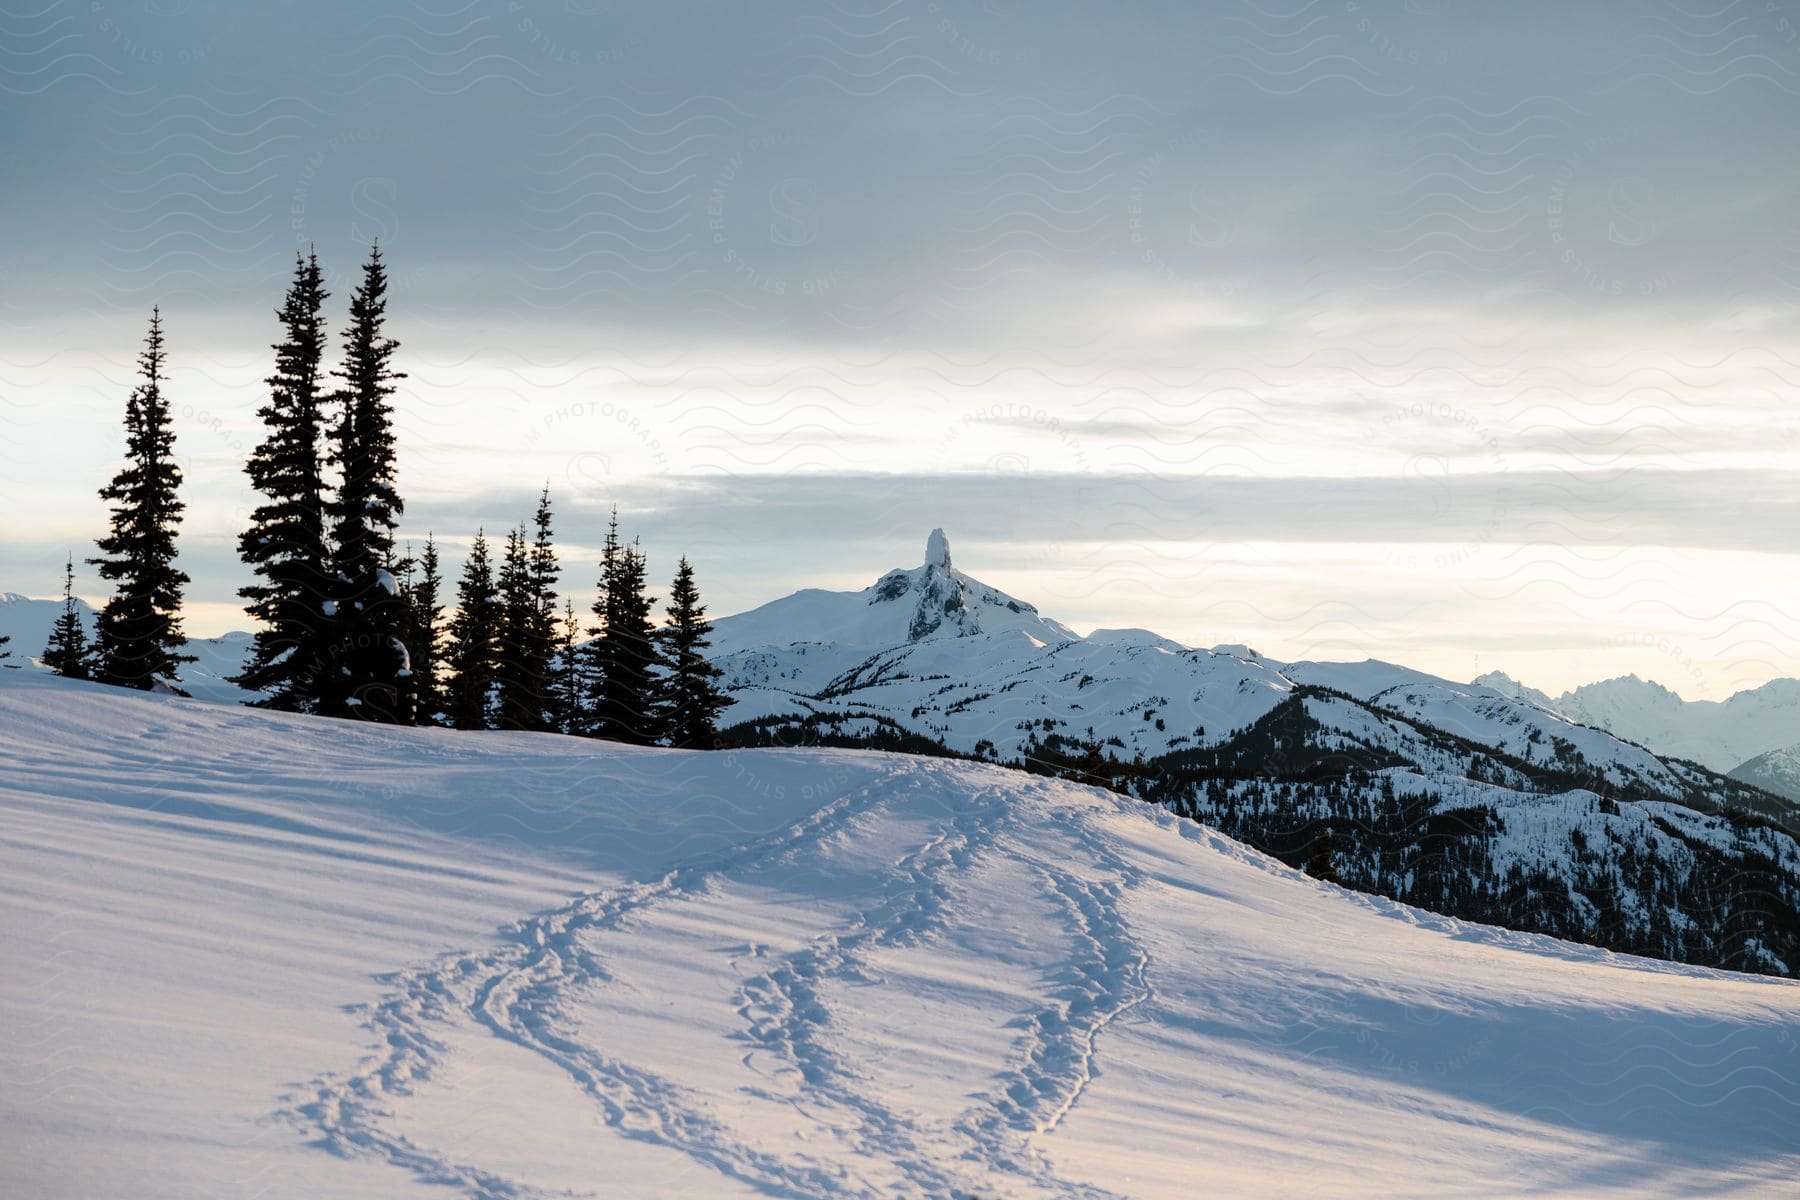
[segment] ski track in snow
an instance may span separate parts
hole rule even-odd
[[[1095,884],[1015,840],[1003,852],[1028,865],[1065,919],[1071,954],[1047,984],[1041,1005],[1016,1017],[1012,1059],[988,1092],[947,1125],[930,1126],[883,1103],[830,1044],[832,1018],[820,990],[831,980],[867,981],[878,972],[867,962],[871,951],[928,943],[955,920],[956,881],[978,858],[995,853],[1018,807],[1003,789],[989,788],[961,805],[946,806],[941,826],[898,859],[875,889],[880,899],[741,982],[733,1001],[749,1047],[743,1066],[760,1053],[801,1074],[808,1115],[830,1114],[825,1128],[853,1151],[853,1162],[898,1172],[903,1194],[953,1197],[987,1195],[1001,1178],[1038,1194],[1104,1200],[1116,1193],[1059,1179],[1030,1139],[1055,1128],[1077,1103],[1093,1075],[1098,1040],[1105,1027],[1149,997],[1145,955],[1119,909],[1132,874],[1097,838],[1083,837],[1083,812],[1059,812],[1051,823],[1118,878]],[[340,1155],[376,1155],[430,1183],[454,1186],[482,1200],[529,1200],[556,1195],[410,1140],[392,1129],[390,1099],[404,1097],[444,1066],[450,1049],[432,1026],[465,1019],[555,1065],[592,1098],[604,1120],[625,1136],[663,1145],[767,1194],[801,1199],[826,1194],[873,1197],[897,1195],[889,1180],[848,1176],[843,1165],[821,1157],[775,1154],[744,1142],[679,1084],[569,1034],[561,1005],[574,989],[613,981],[603,957],[583,945],[644,911],[699,895],[713,884],[763,864],[806,854],[897,799],[890,779],[827,802],[797,824],[671,871],[658,880],[597,892],[520,922],[492,949],[446,955],[429,966],[387,977],[395,988],[367,1012],[379,1052],[353,1073],[320,1077],[287,1113]],[[928,786],[932,768],[912,768],[913,787]]]
[[[386,1053],[351,1076],[318,1080],[316,1097],[294,1109],[294,1115],[316,1125],[327,1145],[340,1152],[370,1150],[432,1182],[464,1186],[472,1196],[504,1200],[548,1194],[422,1148],[383,1128],[385,1095],[405,1095],[413,1084],[429,1079],[447,1047],[428,1033],[428,1022],[446,1020],[453,1011],[469,1015],[497,1035],[545,1057],[568,1073],[603,1108],[607,1121],[626,1135],[669,1144],[725,1172],[786,1196],[816,1195],[825,1182],[820,1167],[780,1162],[735,1142],[720,1125],[686,1105],[674,1084],[556,1033],[551,1020],[562,989],[608,978],[605,967],[577,944],[578,933],[613,928],[626,915],[698,889],[713,874],[807,844],[854,813],[865,793],[859,790],[827,803],[803,821],[700,864],[678,867],[659,880],[591,894],[513,926],[509,942],[489,951],[447,956],[430,968],[397,976],[398,989],[373,1009],[369,1023],[387,1047]]]

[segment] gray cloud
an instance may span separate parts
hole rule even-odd
[[[1795,442],[1784,412],[1800,357],[1800,158],[1785,152],[1800,112],[1800,53],[1781,7],[1374,1],[1304,5],[926,0],[823,6],[527,0],[264,7],[223,0],[56,2],[2,15],[0,251],[0,548],[34,591],[53,586],[62,547],[20,515],[54,491],[64,525],[96,511],[93,415],[117,403],[145,308],[165,305],[182,380],[234,380],[194,399],[224,424],[186,423],[195,523],[183,549],[200,601],[227,603],[238,583],[228,529],[275,306],[295,251],[315,243],[332,270],[337,313],[364,245],[379,236],[394,270],[393,319],[412,378],[403,412],[413,529],[501,528],[526,513],[531,479],[502,492],[498,464],[534,474],[569,442],[567,534],[592,544],[604,504],[616,498],[655,550],[711,563],[721,607],[738,607],[813,579],[882,568],[936,523],[999,552],[1038,541],[1148,548],[1191,544],[1632,545],[1795,554],[1779,459]],[[564,407],[616,398],[637,425],[551,420]],[[919,438],[887,450],[894,423]]]
[[[50,9],[74,43],[23,36],[0,81],[12,96],[6,151],[17,165],[3,215],[24,238],[12,276],[91,304],[184,296],[224,308],[242,295],[264,303],[294,247],[316,240],[336,263],[379,232],[420,283],[417,305],[434,311],[611,320],[680,340],[701,330],[792,329],[829,345],[844,337],[950,345],[1030,299],[1020,279],[1070,286],[1109,275],[1142,294],[1230,296],[1303,314],[1332,298],[1430,295],[1501,309],[1601,301],[1629,310],[1718,307],[1750,285],[1791,286],[1796,278],[1755,248],[1793,244],[1800,162],[1767,152],[1791,128],[1800,52],[1755,4],[1736,23],[1610,6],[1365,3],[1292,12],[1253,4],[1092,6],[940,3],[806,11],[733,4],[627,6],[483,0],[461,10],[328,3],[274,13],[220,2],[102,7],[67,1]]]
[[[944,526],[955,540],[997,546],[1045,537],[1064,547],[1128,543],[1230,546],[1243,543],[1550,544],[1686,547],[1792,554],[1800,551],[1800,500],[1778,472],[1628,470],[1592,473],[1520,472],[1390,479],[1254,478],[1165,478],[1042,474],[956,475],[665,477],[620,485],[614,494],[564,502],[564,540],[597,547],[611,502],[620,505],[624,527],[665,560],[683,552],[724,576],[753,579],[773,556],[802,578],[846,569],[874,576],[892,565],[908,565],[933,526]],[[502,529],[527,515],[536,492],[518,489],[432,503],[428,520],[440,532]]]

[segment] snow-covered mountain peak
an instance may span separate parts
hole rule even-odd
[[[1144,646],[1175,654],[1189,653],[1193,648],[1149,630],[1135,627],[1121,628],[1102,628],[1091,631],[1084,640],[1091,645],[1109,645],[1123,647]]]
[[[1490,671],[1471,680],[1471,686],[1485,687],[1511,699],[1537,705],[1546,709],[1555,710],[1555,704],[1547,694],[1529,686],[1501,671]]]
[[[1775,678],[1755,688],[1741,690],[1732,694],[1723,704],[1735,704],[1764,709],[1791,708],[1800,704],[1800,679],[1788,678]]]
[[[1034,605],[1014,598],[953,568],[946,534],[938,527],[928,537],[925,562],[916,569],[891,571],[866,592],[870,606],[898,603],[910,610],[902,642],[915,642],[940,635],[960,637],[1017,628],[1021,618],[1041,620]],[[1057,640],[1071,640],[1074,635],[1065,630],[1066,637]]]
[[[1579,696],[1609,693],[1616,695],[1646,698],[1656,703],[1680,703],[1681,697],[1671,689],[1653,680],[1646,680],[1633,672],[1595,683],[1577,687],[1571,694]]]
[[[924,565],[928,567],[934,566],[949,570],[952,564],[947,536],[940,526],[933,529],[928,537]]]
[[[714,653],[721,655],[749,649],[823,643],[863,650],[885,649],[929,640],[1021,631],[1043,646],[1080,640],[1070,628],[1040,615],[1036,607],[954,568],[945,530],[937,527],[927,538],[925,560],[919,567],[891,569],[861,592],[801,591],[748,612],[720,619],[714,624]]]

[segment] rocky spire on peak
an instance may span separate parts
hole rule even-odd
[[[925,565],[950,569],[951,559],[947,537],[942,528],[934,528],[929,535],[926,550]]]

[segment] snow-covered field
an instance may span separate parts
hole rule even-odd
[[[1800,1169],[1800,984],[1639,961],[1453,921],[1315,883],[1205,829],[1106,793],[970,764],[849,752],[638,751],[559,737],[372,728],[115,691],[0,670],[0,1195],[9,1197],[766,1196],[798,1197],[1791,1195]]]

